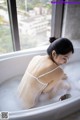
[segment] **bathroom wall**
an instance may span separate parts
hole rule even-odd
[[[70,4],[65,4],[64,9],[63,23],[62,32],[62,37],[66,37],[72,40],[72,41],[76,47],[80,47],[80,0],[65,0],[69,2],[72,1],[73,2],[74,1],[78,3],[77,5],[76,3]]]

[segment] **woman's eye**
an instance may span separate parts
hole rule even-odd
[[[66,58],[63,58],[63,60],[66,60]]]

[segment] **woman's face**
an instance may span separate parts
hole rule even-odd
[[[56,53],[52,54],[53,60],[54,60],[56,64],[60,65],[65,64],[67,63],[72,54],[72,52],[67,53],[69,54],[61,55],[57,55]]]

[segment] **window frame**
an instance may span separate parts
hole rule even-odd
[[[16,4],[16,0],[7,0],[7,2],[9,17],[10,24],[11,34],[12,39],[13,49],[15,51],[20,50],[20,44],[19,35],[18,24],[17,15]]]
[[[65,4],[52,4],[52,13],[51,26],[51,36],[54,37],[58,38],[61,37],[62,33],[63,20],[64,12],[64,8]],[[55,1],[58,2],[58,0]],[[55,13],[55,14],[54,15],[54,13]]]
[[[21,50],[20,47],[19,31],[18,26],[17,13],[16,0],[7,0],[8,11],[9,15],[10,24],[11,32],[12,39],[13,49],[14,51]],[[61,37],[62,31],[63,18],[64,12],[64,4],[52,4],[52,11],[51,26],[51,37],[55,37],[54,36],[57,38]],[[57,2],[58,0],[55,1]]]

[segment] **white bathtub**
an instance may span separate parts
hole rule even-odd
[[[3,111],[7,111],[9,112],[9,116],[10,120],[44,120],[44,119],[48,120],[59,119],[76,111],[80,109],[80,74],[79,76],[80,70],[80,49],[75,49],[75,52],[71,59],[64,69],[67,74],[68,74],[68,78],[72,85],[72,88],[71,93],[72,97],[63,101],[54,102],[54,99],[53,99],[45,104],[42,105],[32,109],[27,110],[23,110],[21,106],[20,107],[20,102],[17,96],[16,91],[18,85],[21,79],[22,75],[23,75],[28,64],[31,59],[34,55],[41,54],[41,55],[46,54],[45,48],[42,50],[34,50],[18,52],[2,55],[0,57],[0,112]],[[74,86],[76,87],[73,87]]]

